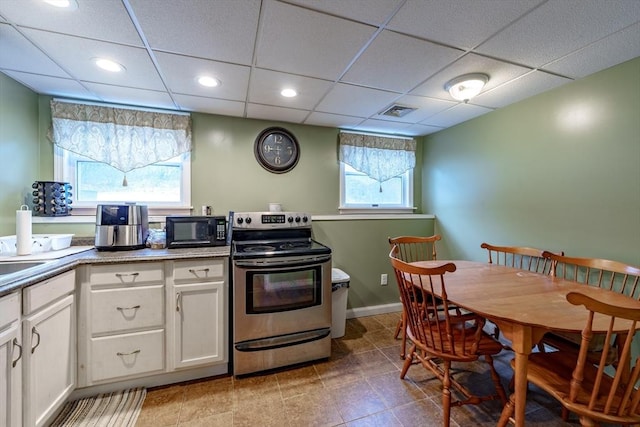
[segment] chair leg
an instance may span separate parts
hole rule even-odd
[[[503,405],[506,405],[508,401],[507,396],[502,385],[500,378],[496,370],[494,365],[492,356],[488,355],[484,355],[485,360],[490,368],[490,373],[497,393],[500,398]]]
[[[513,414],[515,409],[515,396],[516,395],[512,394],[508,402],[504,407],[496,427],[502,427],[506,426]]]
[[[402,339],[401,346],[400,356],[403,360],[406,355],[406,315],[404,309],[401,313],[401,318],[398,322],[395,331],[394,335],[394,339],[398,339],[398,335],[402,334],[401,339]]]
[[[400,376],[401,379],[405,379],[404,378],[413,361],[414,355],[416,349],[416,345],[412,344],[411,346],[408,355],[403,359],[405,360],[403,366]]]
[[[451,398],[451,393],[450,388],[451,384],[450,373],[450,369],[451,361],[443,361],[443,386],[442,395],[443,417],[443,427],[450,427]]]

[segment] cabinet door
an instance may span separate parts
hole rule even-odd
[[[41,426],[48,420],[74,389],[75,383],[76,362],[75,349],[76,345],[75,334],[75,310],[74,295],[68,295],[62,299],[27,317],[23,321],[24,359],[24,424],[28,426]]]
[[[20,334],[19,322],[16,323],[0,334],[0,426],[17,427],[22,426],[21,419],[22,410],[21,405],[22,386],[21,381],[21,373],[22,364],[21,360],[22,352]]]
[[[173,285],[173,308],[172,310],[174,335],[173,350],[174,355],[173,368],[179,368],[210,364],[226,360],[226,332],[224,294],[224,282],[216,282]]]

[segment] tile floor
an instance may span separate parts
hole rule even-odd
[[[189,426],[349,426],[442,426],[440,382],[419,365],[412,366],[404,380],[398,378],[402,361],[399,356],[400,342],[392,337],[399,314],[393,313],[347,320],[345,337],[333,340],[331,359],[259,375],[236,379],[232,377],[215,378],[149,389],[136,427]],[[530,385],[527,408],[527,426],[577,426],[577,419],[570,418],[570,423],[563,423],[559,416],[561,407],[551,398]],[[488,401],[479,406],[452,407],[451,426],[495,426],[502,407],[499,401]],[[492,384],[484,361],[460,367],[459,377],[467,384],[473,384],[473,389],[492,391]],[[513,355],[504,350],[494,361],[506,387],[511,377],[509,362]]]

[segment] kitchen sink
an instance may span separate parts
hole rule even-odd
[[[26,269],[38,266],[47,262],[45,261],[34,261],[32,262],[0,262],[0,276],[14,273],[22,271]]]

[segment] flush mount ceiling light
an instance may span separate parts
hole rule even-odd
[[[297,91],[293,89],[289,88],[288,88],[281,90],[281,95],[288,98],[297,96]]]
[[[457,77],[451,80],[445,84],[445,91],[446,89],[455,100],[466,102],[480,93],[482,89],[489,79],[488,75],[480,73],[471,73],[473,74],[468,74]]]
[[[217,79],[212,77],[206,76],[202,76],[197,79],[197,80],[200,85],[207,87],[215,87],[220,86],[221,82]]]
[[[114,72],[120,72],[125,70],[124,66],[112,60],[107,59],[103,58],[94,58],[94,61],[97,66],[107,71]]]
[[[75,9],[79,8],[76,0],[42,0],[46,3],[53,6],[61,8]]]

